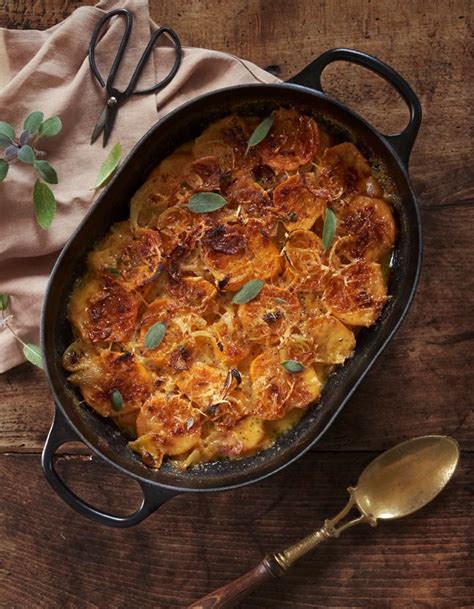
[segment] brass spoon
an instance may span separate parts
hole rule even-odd
[[[453,475],[459,461],[459,445],[455,439],[444,436],[426,436],[409,440],[397,445],[379,456],[368,465],[362,473],[355,488],[349,487],[350,498],[343,510],[332,519],[326,520],[323,527],[283,551],[268,555],[253,569],[244,575],[192,604],[188,609],[230,609],[268,579],[282,577],[296,561],[326,539],[338,537],[341,532],[357,524],[364,522],[376,527],[377,520],[388,520],[400,518],[412,513],[429,503],[445,486]],[[358,509],[360,515],[336,528],[337,524],[354,508]]]

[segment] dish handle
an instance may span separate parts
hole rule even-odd
[[[98,523],[114,527],[124,528],[134,526],[146,518],[163,504],[177,494],[176,492],[157,488],[143,481],[139,481],[143,494],[143,500],[139,508],[132,514],[125,516],[118,516],[99,510],[82,499],[69,488],[58,474],[54,466],[54,456],[57,449],[66,442],[79,440],[77,436],[70,428],[60,410],[56,408],[55,416],[43,449],[41,462],[44,473],[49,483],[61,498],[71,507],[82,515]]]
[[[392,68],[374,56],[353,49],[337,48],[325,52],[312,62],[296,75],[286,82],[308,87],[323,92],[321,81],[322,72],[330,64],[336,61],[345,61],[363,66],[385,79],[394,87],[408,106],[410,115],[408,124],[404,130],[394,135],[382,135],[395,150],[406,166],[408,166],[409,157],[421,123],[422,115],[421,105],[418,98],[408,83]]]

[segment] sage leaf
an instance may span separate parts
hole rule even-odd
[[[60,133],[62,129],[62,123],[60,117],[54,116],[49,118],[40,124],[38,131],[38,135],[41,137],[52,137]]]
[[[148,349],[154,349],[159,346],[163,339],[165,334],[166,328],[166,324],[159,322],[152,325],[148,330],[144,338],[144,346]]]
[[[39,111],[35,111],[30,113],[24,122],[23,127],[24,130],[29,132],[32,134],[36,134],[40,128],[41,124],[43,123],[44,117],[44,113]]]
[[[122,409],[124,404],[123,399],[121,392],[117,389],[112,390],[110,400],[111,400],[112,408],[114,411],[118,412]]]
[[[326,210],[323,229],[322,236],[322,241],[325,252],[328,249],[332,242],[335,234],[336,229],[337,221],[336,217],[333,211],[329,207]]]
[[[271,114],[263,119],[260,123],[255,129],[251,135],[248,141],[246,150],[245,154],[246,156],[251,148],[259,144],[268,134],[273,124],[273,115]]]
[[[6,160],[11,160],[17,157],[18,149],[18,148],[15,144],[11,144],[6,147],[4,151]]]
[[[47,183],[52,184],[58,184],[58,177],[56,172],[52,166],[48,162],[43,160],[38,161],[34,161],[34,166],[36,170],[37,170],[39,174]]]
[[[36,345],[32,344],[25,344],[23,347],[23,353],[27,360],[34,365],[42,369],[44,368],[43,363],[42,353],[40,347]]]
[[[5,148],[11,145],[12,144],[12,140],[7,136],[4,134],[0,133],[0,148]]]
[[[0,133],[6,135],[9,139],[13,139],[15,136],[15,132],[13,128],[9,123],[2,121],[0,121]]]
[[[29,142],[31,135],[31,134],[29,131],[25,130],[20,134],[19,140],[20,146],[23,146]]]
[[[56,201],[53,193],[49,187],[39,179],[37,179],[34,186],[33,197],[35,208],[35,214],[39,226],[45,230],[49,228],[54,218],[56,211]]]
[[[4,148],[12,143],[12,141],[15,137],[15,132],[13,128],[10,124],[6,122],[0,121],[0,147]]]
[[[118,143],[113,146],[104,162],[102,164],[99,171],[95,184],[95,189],[103,186],[116,170],[120,161],[122,154],[122,148],[120,143]]]
[[[0,311],[5,311],[8,307],[10,299],[10,296],[7,294],[2,294],[4,293],[0,294]]]
[[[18,149],[17,155],[18,159],[24,163],[29,164],[33,164],[35,160],[35,154],[32,148],[28,145],[25,145]]]
[[[232,300],[232,303],[240,305],[245,304],[249,302],[258,296],[262,289],[264,285],[264,281],[259,279],[255,279],[247,282],[234,296]]]
[[[286,360],[282,362],[281,363],[281,364],[285,369],[287,371],[294,374],[295,373],[299,373],[303,371],[305,366],[301,363],[295,360]]]
[[[188,207],[193,213],[209,213],[218,210],[227,204],[226,199],[218,193],[210,192],[200,192],[192,195],[189,200]]]
[[[9,168],[9,164],[4,159],[0,159],[0,182],[4,180],[7,175]]]

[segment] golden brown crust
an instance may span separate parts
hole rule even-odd
[[[265,285],[259,295],[249,303],[239,306],[238,315],[242,326],[248,339],[259,344],[276,344],[290,332],[293,326],[300,321],[300,304],[296,295],[284,288],[275,286]]]
[[[82,339],[91,343],[115,343],[126,342],[130,339],[134,329],[138,314],[139,298],[134,292],[130,292],[114,281],[107,277],[102,278],[88,275],[77,286],[71,298],[69,308],[69,318],[76,332]]]
[[[347,236],[337,249],[338,256],[343,256],[350,261],[362,258],[371,261],[379,260],[392,249],[395,241],[395,223],[392,212],[388,204],[382,199],[363,196],[355,196],[345,205],[341,207],[339,214],[338,236]]]
[[[285,252],[288,263],[285,270],[287,284],[298,292],[307,292],[316,293],[322,291],[324,284],[324,280],[327,274],[329,261],[327,256],[324,251],[322,241],[314,232],[307,230],[298,230],[293,232],[289,235],[285,245]]]
[[[305,165],[313,159],[319,148],[319,130],[313,118],[291,109],[280,108],[273,113],[274,119],[268,138],[263,142],[262,153],[262,161],[277,172],[297,170],[301,166]]]
[[[181,468],[219,458],[239,458],[270,446],[275,436],[299,421],[304,410],[317,401],[328,374],[354,353],[356,328],[376,323],[388,295],[381,264],[388,258],[396,237],[394,215],[367,160],[351,142],[334,145],[331,135],[319,129],[313,117],[288,107],[273,111],[273,125],[264,140],[248,149],[248,140],[261,118],[232,115],[212,123],[193,143],[184,145],[160,163],[131,200],[130,221],[117,223],[88,256],[88,271],[77,285],[70,299],[69,316],[76,338],[64,354],[63,365],[89,405],[102,416],[111,417],[119,427],[138,437],[129,445],[149,467],[159,468],[166,457]],[[188,207],[191,196],[199,192],[219,193],[226,204],[217,210],[199,214]],[[262,290],[240,304],[232,302],[238,291],[255,278],[263,282]],[[323,245],[323,227],[328,207],[336,214],[336,230]]]
[[[190,401],[177,395],[155,392],[144,404],[137,418],[136,424],[138,439],[130,444],[132,449],[142,456],[143,460],[151,467],[160,467],[164,455],[173,456],[188,452],[197,446],[200,442],[201,418],[199,411],[194,408]]]
[[[246,282],[256,278],[269,281],[281,271],[281,260],[280,253],[273,240],[267,235],[258,221],[249,221],[245,226],[239,225],[219,225],[207,231],[201,244],[202,258],[208,270],[218,282],[226,281],[223,289],[227,291],[238,291]]]
[[[69,380],[80,388],[86,402],[103,417],[114,417],[130,413],[137,414],[143,404],[153,390],[153,376],[134,354],[129,352],[119,353],[106,350],[97,350],[96,354],[88,358],[81,369],[76,371],[71,375]],[[118,390],[122,397],[123,405],[120,411],[114,411],[111,397],[113,390]]]
[[[158,277],[162,269],[162,249],[160,235],[156,231],[145,229],[132,230],[128,221],[115,224],[111,231],[89,255],[88,260],[89,267],[99,275],[105,276],[119,284],[129,291],[149,283]]]
[[[216,299],[217,294],[217,290],[215,286],[204,278],[191,276],[193,277],[181,277],[176,280],[171,279],[167,288],[167,292],[175,310],[188,311],[201,315],[205,314],[212,309]]]
[[[318,185],[320,194],[322,197],[332,201],[359,193],[365,194],[366,190],[366,179],[372,176],[370,165],[357,148],[352,144],[347,142],[326,149],[319,163],[318,172]]]
[[[250,367],[250,377],[252,384],[253,414],[268,420],[280,419],[290,410],[294,408],[300,408],[304,409],[320,395],[321,384],[314,369],[310,366],[306,367],[303,372],[294,374],[286,370],[282,365],[282,361],[286,361],[286,357],[277,350],[265,351],[254,360]]]
[[[212,335],[215,339],[215,350],[217,358],[221,360],[226,367],[235,367],[249,356],[251,349],[245,333],[240,323],[237,315],[234,309],[228,309],[222,313],[220,317],[209,329]]]
[[[342,322],[352,326],[370,326],[376,321],[387,298],[384,280],[379,264],[359,260],[332,273],[327,279],[323,298],[329,311]]]
[[[196,159],[211,155],[215,156],[219,161],[220,167],[223,172],[231,171],[242,166],[246,161],[245,154],[248,140],[252,132],[259,122],[255,117],[244,117],[232,115],[214,122],[205,129],[203,133],[195,140],[193,147],[193,154]]]
[[[299,229],[311,229],[317,219],[322,216],[327,202],[315,192],[316,185],[312,174],[308,174],[304,175],[296,174],[278,185],[274,191],[273,198],[276,214],[283,223],[287,230],[291,231]]]

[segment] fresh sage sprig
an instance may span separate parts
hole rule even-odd
[[[260,279],[254,279],[247,282],[234,296],[231,302],[239,305],[248,303],[259,295],[264,285],[264,281]]]
[[[144,346],[148,349],[154,349],[159,346],[163,339],[165,334],[166,326],[163,322],[159,322],[152,325],[148,330],[145,335],[144,340]]]
[[[33,166],[39,176],[35,183],[33,191],[33,200],[35,208],[35,215],[38,223],[44,230],[48,229],[54,218],[56,211],[56,202],[54,194],[47,184],[58,184],[58,177],[56,171],[48,162],[44,160],[45,152],[36,148],[37,141],[41,138],[53,137],[61,132],[62,123],[59,117],[54,116],[44,120],[44,112],[34,111],[29,114],[23,124],[23,130],[17,138],[13,126],[6,122],[0,120],[0,148],[4,148],[4,158],[0,158],[0,182],[6,178],[8,173],[10,164],[18,161]]]
[[[12,316],[5,317],[5,313],[10,303],[10,296],[7,294],[0,294],[0,311],[1,315],[0,322],[0,329],[7,328],[17,341],[22,345],[25,358],[34,365],[42,369],[43,369],[43,359],[41,350],[39,346],[29,343],[25,343],[12,328],[9,322]]]
[[[293,374],[302,372],[304,369],[304,365],[296,360],[286,360],[281,362],[282,367],[288,372]]]
[[[337,224],[337,220],[335,215],[333,211],[329,208],[326,209],[322,237],[322,241],[324,250],[327,251],[333,240],[335,233]]]
[[[255,129],[251,135],[248,141],[246,150],[245,155],[246,156],[251,148],[257,145],[266,138],[273,124],[273,114],[271,114],[263,119]]]
[[[226,199],[218,193],[210,192],[200,192],[192,195],[189,200],[188,207],[193,213],[209,213],[217,210],[225,206],[227,203]]]
[[[101,166],[98,173],[95,184],[95,188],[99,188],[103,186],[111,177],[115,172],[120,162],[122,155],[122,148],[120,143],[116,143],[112,148],[104,161]]]

